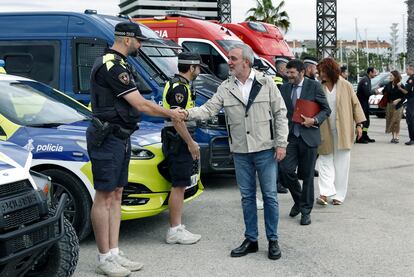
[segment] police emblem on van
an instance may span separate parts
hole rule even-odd
[[[120,74],[119,75],[118,77],[119,79],[123,84],[128,85],[130,81],[129,76],[127,72],[124,72]]]

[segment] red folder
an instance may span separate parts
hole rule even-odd
[[[300,116],[303,115],[307,117],[311,117],[311,118],[318,114],[320,112],[320,108],[319,104],[313,101],[298,98],[296,102],[295,110],[293,114],[292,121],[297,123],[301,123],[305,120]]]

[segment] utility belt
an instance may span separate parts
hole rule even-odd
[[[162,140],[163,148],[162,146],[164,156],[166,156],[170,154],[175,155],[179,154],[183,149],[187,149],[187,144],[175,130],[174,127],[166,127],[162,129],[161,134],[161,142]],[[188,130],[192,136],[194,136],[195,128],[189,128]]]
[[[104,122],[99,119],[93,116],[92,120],[92,124],[94,128],[94,132],[91,134],[92,138],[92,143],[98,147],[102,145],[102,144],[108,136],[109,134],[113,134],[116,137],[124,140],[129,138],[131,135],[136,129],[126,129],[116,124],[113,124],[108,122]]]

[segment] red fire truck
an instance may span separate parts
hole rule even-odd
[[[261,57],[264,58],[274,66],[275,64],[274,57],[279,55],[283,56],[294,57],[293,53],[284,39],[283,35],[277,27],[271,24],[259,22],[244,22],[240,23],[233,23],[221,24],[225,27],[230,30],[234,33],[242,40],[247,44],[251,46],[254,51]]]

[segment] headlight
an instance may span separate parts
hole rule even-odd
[[[198,126],[200,127],[207,128],[211,128],[218,129],[225,128],[225,124],[222,124],[219,119],[219,116],[215,116],[207,120],[204,120],[198,121]]]
[[[155,156],[152,152],[147,149],[140,147],[132,146],[131,153],[131,159],[140,160],[148,160],[154,158]]]

